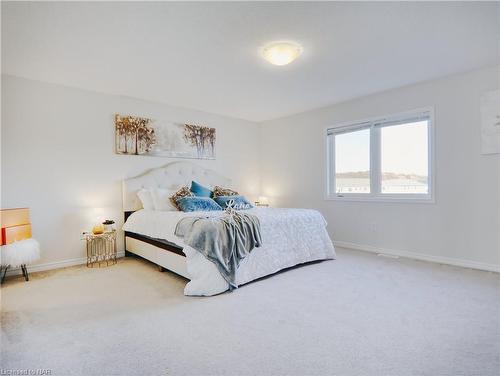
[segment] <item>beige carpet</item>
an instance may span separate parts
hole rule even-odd
[[[209,298],[184,297],[182,293],[185,280],[172,274],[158,272],[153,265],[138,259],[121,260],[117,266],[99,269],[77,267],[33,275],[27,284],[20,278],[9,279],[2,287],[1,369],[50,369],[53,375],[368,375],[372,376],[439,375],[498,375],[500,368],[500,275],[403,259],[389,259],[359,252],[338,250],[339,259],[296,268],[250,284],[232,292]]]

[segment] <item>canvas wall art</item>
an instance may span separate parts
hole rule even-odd
[[[216,129],[200,125],[178,123],[139,117],[121,115],[117,114],[115,117],[115,149],[117,154],[142,155],[165,157],[182,158],[215,159],[216,137]]]
[[[482,154],[493,154],[500,153],[500,90],[499,90],[489,92],[482,96],[481,101],[481,115],[482,119],[481,138],[481,150]]]

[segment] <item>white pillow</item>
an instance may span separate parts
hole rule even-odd
[[[152,189],[151,191],[154,208],[154,210],[165,211],[177,211],[178,209],[171,203],[170,197],[176,192],[165,189]]]
[[[142,189],[137,192],[137,195],[142,204],[143,208],[147,210],[154,210],[154,204],[152,195],[150,190],[146,189]]]

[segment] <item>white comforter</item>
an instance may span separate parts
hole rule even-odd
[[[335,253],[333,245],[326,230],[326,221],[318,211],[307,209],[256,208],[246,211],[255,215],[260,219],[263,245],[253,250],[241,263],[236,274],[236,283],[240,285],[298,264],[310,261],[335,258]],[[187,216],[197,216],[201,215],[214,216],[221,215],[221,212],[193,212],[155,211],[139,210],[131,215],[123,226],[123,230],[137,233],[155,238],[165,239],[182,247],[187,259],[187,269],[191,278],[184,291],[185,295],[214,295],[228,290],[229,286],[212,262],[208,261],[201,253],[184,244],[182,239],[174,235],[175,226],[180,219]]]

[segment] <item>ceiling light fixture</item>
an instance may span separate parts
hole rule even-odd
[[[282,66],[288,64],[292,62],[300,56],[303,50],[301,46],[294,42],[288,42],[280,41],[270,43],[262,48],[262,56],[269,62],[274,65]]]

